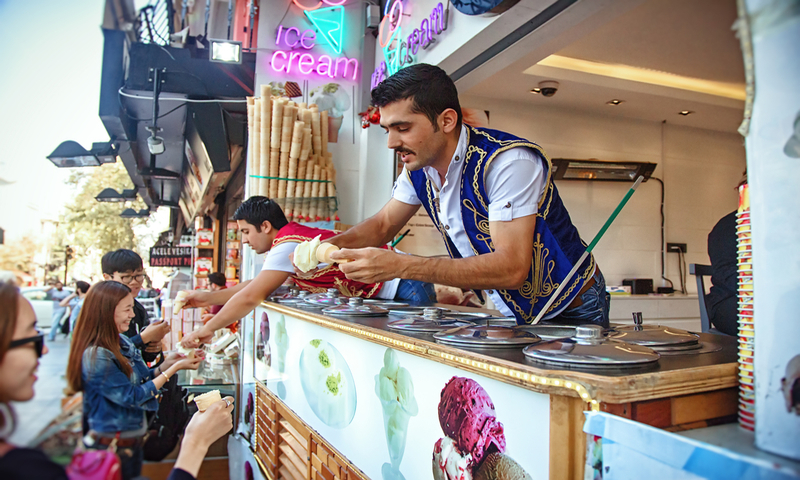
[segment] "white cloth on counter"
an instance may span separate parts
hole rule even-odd
[[[515,147],[498,154],[486,170],[486,190],[490,222],[505,221],[536,214],[546,183],[546,173],[539,153],[531,149],[523,147]],[[463,162],[467,151],[467,134],[466,127],[462,125],[457,147],[452,157],[443,184],[439,174],[434,167],[424,167],[423,171],[439,191],[440,211],[439,215],[441,223],[448,227],[447,233],[463,258],[470,257],[474,254],[462,221],[460,192],[462,177]],[[401,202],[412,205],[422,204],[404,169],[393,186],[392,197]],[[515,316],[503,301],[501,295],[494,290],[487,290],[486,294],[493,302],[498,310],[505,316]]]
[[[295,273],[294,267],[288,255],[293,254],[299,243],[286,241],[271,248],[267,253],[262,267],[262,271],[269,270],[286,272],[291,274]],[[382,299],[392,300],[396,294],[399,279],[394,279],[384,283],[376,295],[377,298]],[[324,268],[328,264],[319,264],[317,268]]]

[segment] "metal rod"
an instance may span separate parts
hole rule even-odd
[[[626,204],[640,184],[644,181],[644,176],[639,176],[611,215],[589,245],[586,250],[572,268],[565,279],[560,284],[556,291],[541,310],[531,324],[538,324],[555,300],[561,293],[583,263]]]

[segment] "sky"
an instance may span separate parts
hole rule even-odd
[[[79,0],[59,1],[37,0],[0,0],[0,44],[4,46],[3,63],[0,69],[0,177],[0,228],[5,229],[7,241],[12,241],[30,233],[36,236],[40,231],[40,221],[57,219],[60,210],[75,194],[65,183],[71,169],[58,169],[46,158],[62,141],[75,140],[87,149],[94,142],[108,141],[108,136],[98,116],[103,40],[101,29],[104,0]]]

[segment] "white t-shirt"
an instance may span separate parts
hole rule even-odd
[[[489,221],[510,221],[516,218],[537,214],[538,205],[544,193],[546,174],[539,153],[532,149],[524,147],[517,147],[505,151],[497,155],[487,168],[485,174]],[[462,221],[460,192],[463,163],[467,149],[467,134],[466,127],[462,126],[457,147],[453,155],[443,184],[439,173],[432,167],[424,167],[423,171],[439,191],[440,211],[439,217],[453,243],[463,258],[474,256],[474,254]],[[412,205],[421,205],[420,201],[405,169],[394,184],[392,197],[401,202]],[[497,308],[504,316],[515,316],[502,300],[501,295],[494,290],[487,290],[486,294],[490,297]]]
[[[262,271],[269,270],[286,272],[291,274],[295,273],[294,267],[289,257],[300,243],[294,242],[283,242],[271,248],[267,253],[262,267]],[[400,279],[394,279],[384,283],[376,295],[377,298],[391,300],[395,297]],[[327,264],[319,264],[320,268],[327,266]]]

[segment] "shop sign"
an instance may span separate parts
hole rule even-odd
[[[152,247],[150,250],[150,256],[149,263],[151,267],[192,267],[192,247]]]
[[[429,16],[423,19],[418,27],[413,30],[407,37],[403,38],[402,28],[400,24],[403,16],[403,5],[402,0],[395,0],[391,3],[387,3],[387,9],[380,24],[378,34],[379,44],[383,50],[385,61],[381,62],[374,71],[371,78],[371,89],[373,89],[387,77],[392,75],[402,68],[415,63],[415,57],[419,52],[420,48],[426,49],[436,41],[436,37],[440,35],[447,29],[448,13],[442,3],[438,3]]]
[[[321,55],[308,51],[316,46],[319,39],[329,46],[338,56],[342,51],[344,28],[344,9],[341,5],[325,8],[308,8],[294,2],[304,10],[304,14],[311,24],[316,28],[316,32],[311,29],[302,30],[296,27],[287,27],[279,25],[276,36],[275,44],[279,49],[273,52],[269,64],[272,71],[288,74],[310,75],[315,74],[333,79],[339,77],[357,80],[359,63],[357,59],[344,57],[335,58],[326,54]],[[299,47],[302,51],[292,51]]]

